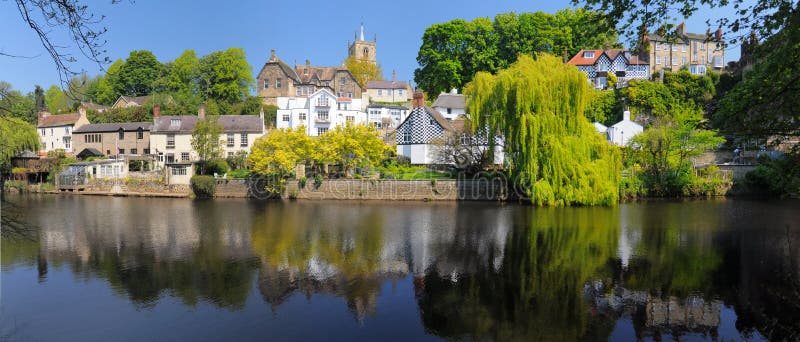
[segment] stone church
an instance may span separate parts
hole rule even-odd
[[[290,66],[276,55],[275,50],[271,50],[269,58],[257,75],[257,96],[264,98],[264,103],[276,105],[278,97],[306,97],[323,88],[327,89],[340,98],[361,98],[365,86],[358,83],[352,74],[344,65],[338,66],[317,66],[311,65],[310,61],[306,60],[305,64]],[[376,38],[371,41],[364,40],[364,30],[362,24],[360,35],[353,43],[348,42],[350,56],[376,63]]]

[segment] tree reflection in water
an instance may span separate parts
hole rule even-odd
[[[67,266],[77,279],[102,278],[117,292],[139,308],[150,309],[167,296],[179,298],[183,305],[194,306],[203,301],[234,312],[246,308],[254,281],[261,298],[276,312],[291,296],[324,294],[342,298],[357,321],[368,324],[365,318],[381,316],[381,290],[387,282],[412,282],[415,297],[392,300],[415,300],[426,332],[443,338],[487,340],[608,340],[621,321],[630,320],[637,338],[721,337],[722,311],[731,306],[737,316],[735,327],[745,337],[800,340],[800,228],[792,225],[796,217],[775,215],[793,211],[745,202],[697,202],[623,205],[617,208],[538,208],[476,204],[442,205],[417,204],[247,203],[239,201],[156,201],[128,199],[42,198],[16,197],[12,205],[3,202],[2,264],[4,272],[20,266],[37,266],[40,282],[47,282],[48,268]],[[20,229],[6,230],[6,220],[14,219]]]

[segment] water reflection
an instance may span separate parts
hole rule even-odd
[[[617,208],[532,208],[523,206],[486,204],[328,203],[322,202],[258,203],[233,200],[199,201],[153,199],[11,196],[12,206],[27,238],[2,237],[2,271],[7,274],[35,272],[39,286],[45,286],[51,273],[71,272],[73,287],[92,279],[103,280],[121,302],[86,294],[119,315],[131,303],[141,316],[161,304],[194,307],[207,302],[218,310],[244,315],[258,304],[280,317],[281,309],[299,306],[292,298],[303,297],[311,310],[330,311],[325,296],[341,298],[358,329],[377,329],[408,301],[415,302],[417,319],[387,324],[421,326],[429,337],[478,340],[543,340],[682,339],[687,336],[710,339],[756,339],[795,340],[800,338],[800,234],[794,202],[766,204],[741,201],[664,202],[624,205]],[[46,296],[32,303],[2,300],[3,313],[23,312],[18,305],[35,305],[46,311],[49,302]],[[17,283],[3,282],[3,291],[37,284],[21,280]],[[249,325],[255,336],[269,337],[272,332]],[[409,284],[408,294],[397,289]]]

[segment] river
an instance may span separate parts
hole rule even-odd
[[[340,202],[273,202],[34,195],[7,195],[2,207],[3,227],[1,253],[0,340],[138,340],[360,340],[407,341],[464,340],[537,341],[608,340],[800,340],[800,201],[769,202],[733,199],[629,203],[612,208],[537,208],[514,204],[478,203]]]

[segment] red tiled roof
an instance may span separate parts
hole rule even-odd
[[[71,114],[52,115],[48,115],[43,117],[38,120],[37,127],[50,127],[70,125],[74,125],[80,118],[80,113],[69,113]]]
[[[599,49],[597,50],[581,50],[571,59],[567,63],[571,65],[594,65],[603,53],[612,61],[620,54],[626,51],[622,49],[611,49],[605,50]],[[649,63],[645,61],[640,60],[638,56],[633,55],[628,60],[628,64],[639,65],[648,65]],[[584,55],[585,52],[594,52],[594,57],[590,58],[585,58]]]

